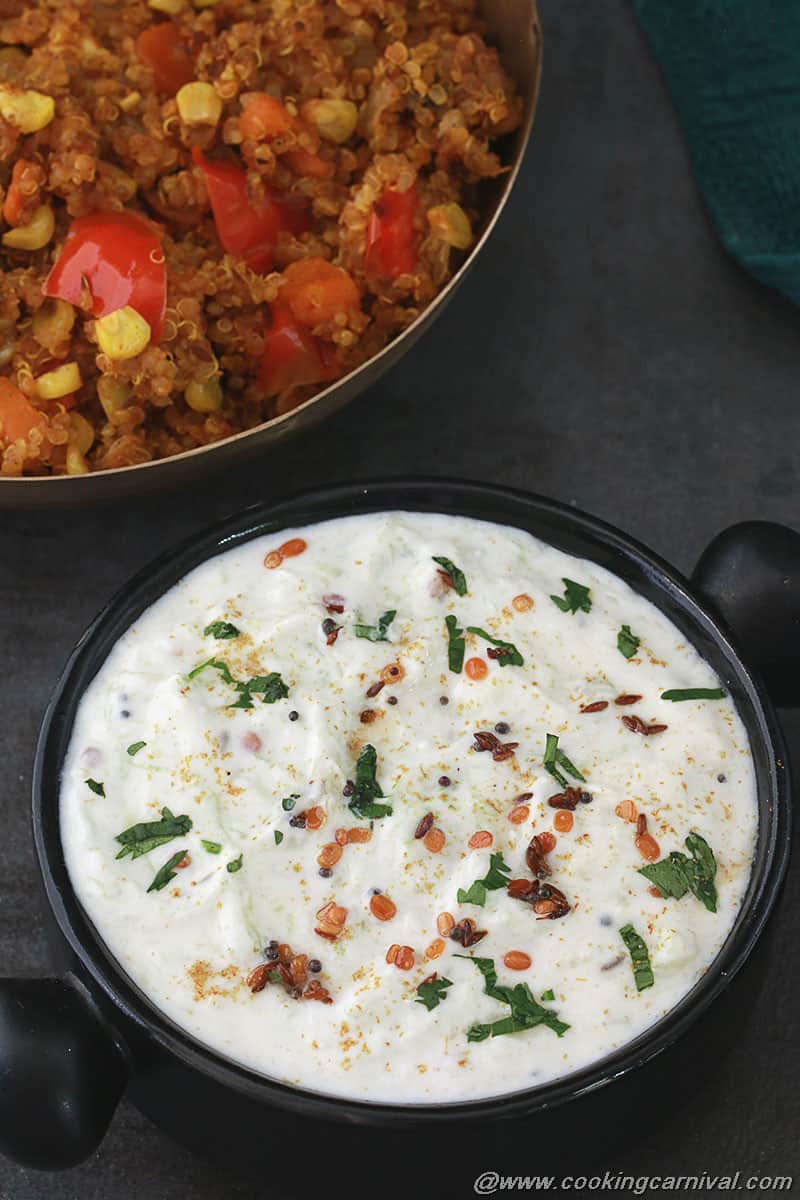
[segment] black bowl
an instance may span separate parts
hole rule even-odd
[[[778,526],[752,522],[723,533],[702,557],[692,585],[643,547],[598,520],[546,499],[479,484],[422,480],[340,485],[242,513],[158,560],[132,580],[98,616],[74,650],[47,709],[38,746],[33,779],[33,828],[38,859],[52,921],[56,978],[0,980],[0,1150],[21,1162],[46,1168],[75,1164],[97,1148],[126,1086],[136,1104],[168,1132],[201,1152],[214,1152],[228,1163],[267,1169],[265,1129],[283,1129],[286,1136],[336,1123],[353,1128],[365,1144],[367,1130],[462,1137],[460,1130],[492,1121],[536,1115],[537,1129],[545,1116],[642,1066],[681,1036],[723,991],[754,948],[778,894],[789,853],[789,789],[782,737],[764,686],[744,662],[726,626],[699,597],[702,593],[752,640],[771,687],[783,699],[798,686],[796,627],[800,610],[800,536]],[[715,669],[735,702],[750,738],[757,782],[759,829],[751,880],[735,925],[716,960],[695,987],[664,1019],[613,1055],[555,1082],[489,1100],[433,1105],[374,1104],[333,1098],[280,1084],[229,1061],[198,1043],[157,1010],[109,954],[76,898],[66,870],[60,839],[58,801],[60,775],[81,696],[120,636],[161,594],[202,561],[260,535],[339,516],[389,509],[454,513],[519,527],[567,552],[600,563],[658,606]],[[555,1128],[566,1123],[557,1111]]]

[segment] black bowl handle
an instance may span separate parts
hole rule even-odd
[[[702,555],[693,573],[693,583],[734,632],[748,660],[758,669],[765,680],[773,701],[779,705],[800,705],[800,533],[778,524],[753,520],[730,527],[715,538]]]
[[[0,979],[0,1153],[26,1166],[52,1170],[77,1165],[97,1148],[107,1129],[126,1084],[128,1072],[123,1053],[112,1032],[81,987],[71,980],[45,978],[27,979]]]

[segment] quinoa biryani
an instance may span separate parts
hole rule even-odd
[[[492,47],[473,0],[41,0],[0,2],[0,476],[75,474],[134,465],[215,442],[286,412],[369,359],[414,321],[448,281],[480,218],[475,185],[506,170],[494,141],[519,126],[523,105]]]

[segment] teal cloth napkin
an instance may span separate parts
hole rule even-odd
[[[697,178],[716,229],[726,249],[751,274],[800,304],[800,0],[633,0],[638,16],[662,69],[687,138]]]

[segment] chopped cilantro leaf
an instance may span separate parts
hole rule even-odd
[[[570,785],[563,772],[567,773],[580,782],[585,782],[585,777],[558,746],[558,736],[548,733],[546,737],[546,745],[543,760],[543,764],[547,770],[564,789]]]
[[[216,842],[209,840],[201,839],[201,843],[204,849],[209,853],[217,855],[221,852],[222,847],[221,843]]]
[[[459,596],[463,596],[467,594],[468,588],[466,578],[462,570],[456,566],[453,562],[445,557],[433,556],[433,561],[441,566],[452,582],[454,589]]]
[[[209,666],[220,672],[225,683],[235,688],[240,697],[229,708],[253,709],[253,695],[260,695],[264,703],[270,704],[289,696],[289,689],[278,672],[272,672],[265,676],[255,676],[246,682],[236,681],[225,661],[212,658],[200,664],[189,673],[187,677],[190,681]]]
[[[226,640],[235,638],[240,636],[240,630],[231,623],[223,620],[216,620],[205,627],[203,634],[205,637],[211,636],[219,640]]]
[[[707,699],[710,700],[722,699],[726,697],[727,693],[721,688],[690,688],[688,689],[671,689],[666,691],[661,694],[661,699],[667,701],[676,702]]]
[[[391,815],[393,811],[392,806],[374,803],[378,799],[382,799],[384,795],[376,778],[377,762],[377,754],[375,748],[369,744],[364,746],[357,760],[353,794],[349,804],[350,810],[358,817],[372,820]]]
[[[359,623],[354,626],[354,632],[356,637],[363,638],[375,642],[389,642],[390,640],[386,635],[388,630],[396,615],[396,610],[391,610],[383,613],[378,619],[377,625],[368,625],[363,623]]]
[[[161,890],[174,878],[176,873],[175,869],[187,853],[187,849],[182,849],[177,851],[157,872],[153,880],[147,890],[148,893]]]
[[[574,614],[579,611],[590,612],[592,605],[589,588],[564,577],[565,590],[564,598],[554,595],[550,597],[553,602],[561,611]]]
[[[633,633],[628,625],[622,625],[617,636],[617,646],[619,651],[626,659],[630,659],[635,656],[638,651],[640,645],[641,639]]]
[[[457,899],[458,903],[470,903],[479,906],[484,906],[487,896],[487,890],[482,881],[474,881],[468,889],[459,888],[457,892]]]
[[[272,672],[265,676],[254,676],[244,686],[253,694],[261,696],[263,702],[269,704],[275,703],[277,700],[287,698],[289,694],[289,689],[278,672]]]
[[[541,1002],[550,1002],[554,1001],[555,997],[554,991],[551,988],[542,993],[541,998]]]
[[[494,960],[487,958],[473,957],[466,955],[456,955],[474,963],[483,976],[485,993],[510,1007],[510,1015],[492,1023],[473,1025],[467,1032],[467,1041],[474,1042],[531,1029],[541,1024],[545,1025],[560,1037],[571,1027],[559,1019],[556,1013],[544,1007],[536,1001],[527,984],[521,983],[511,987],[498,986]]]
[[[240,698],[229,707],[234,708],[251,709],[253,705],[253,695],[260,695],[263,703],[271,704],[289,696],[289,689],[278,672],[272,672],[265,676],[255,676],[245,683],[237,682],[235,686]]]
[[[274,837],[275,845],[280,845],[284,838],[283,832],[276,830],[274,833]]]
[[[450,615],[445,618],[446,627],[448,638],[448,660],[449,670],[454,673],[461,673],[465,654],[465,641],[462,629],[458,627],[455,615]]]
[[[168,807],[161,809],[161,819],[157,821],[143,822],[137,823],[117,835],[115,840],[122,845],[122,849],[116,856],[117,860],[129,855],[134,859],[153,850],[169,841],[190,831],[193,823],[189,815],[174,816]]]
[[[93,780],[95,779],[87,778],[86,783],[90,790],[98,796],[105,797],[106,793],[105,792],[104,783]]]
[[[690,852],[691,858],[680,852],[674,851],[665,858],[638,869],[640,874],[657,887],[663,896],[680,899],[690,890],[712,914],[717,911],[717,894],[714,881],[717,866],[715,857],[707,842],[699,834],[690,833],[685,840],[685,845]]]
[[[444,978],[436,978],[420,983],[417,988],[417,997],[416,1002],[424,1005],[429,1012],[435,1009],[442,1000],[446,999],[446,990],[452,986],[452,981]]]
[[[237,873],[242,868],[243,862],[243,854],[241,853],[236,859],[229,861],[226,865],[227,872],[231,874]]]
[[[488,891],[499,890],[506,887],[511,870],[504,861],[501,852],[490,855],[490,866],[485,876],[481,879],[476,881],[466,890],[459,888],[457,894],[457,903],[470,903],[484,907]]]
[[[514,644],[494,638],[481,628],[477,627],[468,627],[468,632],[485,639],[500,651],[496,656],[496,660],[501,667],[512,666],[524,666],[524,658]]]
[[[140,741],[133,743],[127,747],[127,754],[133,758],[141,749],[145,747],[146,743],[145,741]]]
[[[295,806],[296,801],[300,798],[298,794],[292,794],[288,797],[284,798],[281,802],[282,808],[286,811],[291,811]]]
[[[231,673],[229,668],[225,662],[212,657],[199,664],[188,674],[187,679],[192,680],[204,670],[209,667],[213,668],[221,674],[224,681],[230,685],[234,685],[235,681]]]
[[[619,933],[630,955],[637,990],[641,991],[654,985],[654,977],[647,947],[644,941],[630,923],[620,929]]]

